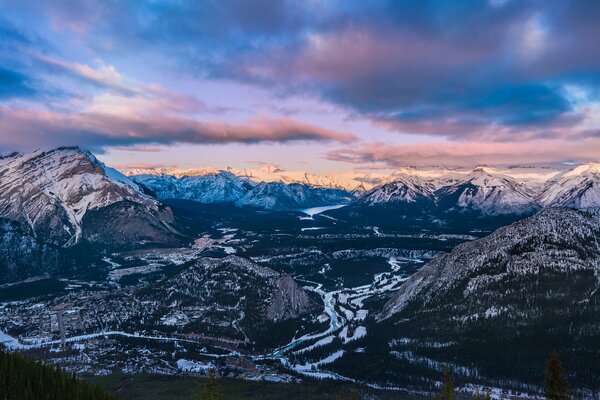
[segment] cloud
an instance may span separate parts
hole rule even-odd
[[[128,146],[183,143],[206,144],[239,143],[251,144],[255,143],[322,142],[331,141],[348,143],[357,139],[352,134],[328,129],[291,119],[278,119],[256,118],[244,124],[233,124],[217,121],[204,121],[173,115],[162,115],[115,113],[89,111],[77,113],[63,113],[44,110],[21,109],[1,107],[0,112],[0,130],[3,134],[2,146],[7,150],[66,145],[79,145],[93,149],[104,149],[111,146]]]
[[[91,54],[107,54],[106,60],[117,59],[134,51],[141,60],[159,60],[168,68],[187,77],[255,85],[281,96],[298,95],[330,104],[345,111],[353,120],[366,120],[391,132],[443,137],[462,146],[472,141],[471,149],[513,148],[515,141],[542,144],[546,140],[580,152],[566,140],[577,138],[592,142],[597,133],[597,110],[575,101],[566,88],[575,85],[583,88],[593,102],[600,98],[600,3],[596,1],[448,1],[444,0],[402,1],[270,1],[266,0],[203,2],[146,2],[126,1],[86,2],[67,0],[46,3],[7,0],[2,6],[35,21],[49,22],[60,34],[69,33]],[[114,66],[98,60],[92,64],[69,62],[55,50],[51,55],[19,29],[0,29],[0,46],[31,47],[36,51],[4,51],[3,69],[24,74],[9,79],[15,85],[6,96],[24,96],[19,91],[31,86],[31,76],[51,75],[45,85],[50,86],[58,76],[72,82],[69,87],[90,86],[103,93],[76,92],[72,115],[55,114],[36,119],[42,111],[32,111],[32,126],[48,120],[72,133],[54,133],[63,141],[78,136],[91,143],[120,145],[198,141],[204,143],[223,141],[250,143],[261,141],[314,140],[350,141],[353,136],[287,119],[256,120],[237,125],[199,119],[195,113],[226,113],[190,96],[181,95],[154,85],[144,84],[125,77]],[[330,157],[355,157],[344,149]],[[112,136],[107,130],[110,123],[119,131]],[[418,160],[417,153],[406,154]],[[484,153],[496,157],[491,150]]]
[[[146,170],[163,169],[176,168],[177,166],[173,164],[153,163],[120,163],[118,164],[112,164],[111,167],[115,168],[121,171]]]
[[[64,74],[78,79],[83,82],[92,84],[101,88],[113,89],[126,94],[135,94],[135,89],[126,84],[124,77],[118,72],[114,66],[108,65],[100,60],[96,60],[96,69],[84,64],[68,62],[64,60],[51,56],[41,54],[36,57],[36,60],[51,72],[60,74]]]
[[[358,164],[375,164],[394,168],[410,165],[455,165],[466,166],[487,163],[495,164],[514,163],[534,163],[555,162],[568,160],[584,162],[589,161],[597,161],[600,148],[600,138],[597,134],[595,137],[589,137],[577,141],[558,139],[537,139],[526,142],[506,142],[500,143],[478,142],[473,141],[461,143],[451,142],[433,142],[405,145],[396,145],[392,146],[379,143],[360,147],[340,149],[327,153],[326,158],[330,160]]]

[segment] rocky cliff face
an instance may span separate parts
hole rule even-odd
[[[226,171],[212,171],[203,175],[193,176],[184,176],[178,177],[170,175],[143,175],[133,176],[132,179],[148,187],[155,192],[158,197],[162,199],[176,199],[191,200],[206,204],[219,203],[231,203],[236,201],[243,197],[255,184],[244,180]]]
[[[347,203],[351,201],[352,195],[344,190],[324,188],[314,188],[307,185],[294,183],[288,184],[277,182],[263,182],[257,185],[244,196],[235,203],[239,206],[249,206],[267,209],[278,210],[306,208],[311,207]]]
[[[173,214],[158,201],[144,194],[139,186],[118,172],[105,166],[91,154],[76,148],[59,148],[48,151],[37,151],[26,154],[14,153],[0,160],[0,217],[18,222],[33,237],[53,245],[68,247],[75,245],[83,239],[98,244],[117,244],[128,245],[144,241],[156,242],[173,241]],[[103,229],[102,225],[110,225],[109,229]],[[103,222],[99,216],[107,217]]]
[[[266,311],[267,318],[273,321],[279,321],[291,318],[296,318],[310,310],[314,307],[314,304],[307,295],[305,291],[296,283],[290,275],[282,274],[273,281],[275,290],[272,294],[269,306]]]
[[[39,241],[33,237],[21,228],[20,224],[9,220],[0,218],[0,283],[19,281],[31,277],[50,274],[73,266],[73,261],[63,253],[61,249],[56,247]]]

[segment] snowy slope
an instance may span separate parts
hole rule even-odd
[[[528,212],[539,208],[533,199],[535,193],[526,186],[519,183],[509,176],[502,174],[499,170],[489,167],[477,167],[470,173],[452,185],[440,188],[435,194],[440,202],[444,207],[477,210],[489,215],[508,214],[516,214]]]
[[[29,228],[34,236],[64,246],[70,246],[79,242],[84,234],[84,221],[91,213],[105,209],[116,204],[127,204],[129,213],[133,212],[138,216],[142,215],[159,230],[169,230],[168,224],[172,223],[172,214],[156,200],[141,193],[137,184],[116,170],[107,167],[96,159],[91,153],[75,148],[59,148],[48,151],[36,151],[25,154],[14,154],[0,160],[0,217],[16,221]],[[121,208],[122,218],[127,213]]]
[[[240,169],[229,167],[219,170],[213,167],[201,167],[189,169],[166,168],[146,169],[131,169],[126,172],[128,176],[151,175],[157,176],[170,175],[178,178],[196,176],[213,175],[224,172],[228,172],[245,181],[253,183],[270,182],[279,182],[288,184],[295,183],[303,184],[318,188],[327,188],[347,190],[352,192],[356,191],[361,192],[370,189],[375,185],[381,182],[388,174],[380,173],[346,172],[339,173],[319,174],[310,173],[303,171],[285,171],[271,164],[264,164],[260,168],[250,169]]]
[[[532,276],[548,271],[570,272],[585,269],[596,272],[600,256],[600,210],[591,212],[566,209],[546,209],[529,218],[499,229],[490,235],[478,240],[461,244],[450,253],[439,256],[409,278],[386,305],[382,316],[387,317],[403,310],[413,302],[426,304],[444,301],[444,296],[459,287],[459,291],[453,294],[466,298],[491,288],[508,290],[511,285],[501,286],[498,282],[513,280],[517,277]]]
[[[583,209],[596,207],[600,207],[600,163],[590,163],[576,167],[572,170],[565,173],[549,184],[539,197],[538,202],[544,206],[557,207],[569,207]]]
[[[243,197],[255,184],[245,181],[226,171],[213,171],[209,172],[204,169],[203,174],[193,175],[186,175],[178,177],[173,175],[142,175],[130,176],[134,181],[138,182],[151,189],[160,199],[180,199],[191,200],[203,203],[215,203],[234,202]]]
[[[362,195],[357,203],[370,205],[392,203],[414,203],[419,201],[432,199],[435,186],[432,182],[409,176],[397,176],[394,181],[386,183],[371,190]]]
[[[235,203],[239,206],[249,206],[275,210],[290,209],[296,209],[326,205],[348,203],[352,198],[351,194],[345,191],[336,189],[316,188],[307,185],[294,183],[292,184],[285,184],[281,182],[262,182],[257,185]]]

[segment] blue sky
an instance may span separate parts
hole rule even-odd
[[[506,0],[470,1],[258,1],[21,1],[0,0],[0,150],[4,151],[75,145],[90,149],[111,165],[122,167],[204,165],[246,167],[265,161],[286,168],[319,172],[429,164],[527,163],[598,160],[600,153],[600,2],[589,0],[526,1]]]

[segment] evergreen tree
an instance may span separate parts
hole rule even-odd
[[[356,390],[353,390],[351,393],[350,400],[359,400],[359,398],[358,394]]]
[[[485,398],[485,400],[491,400],[491,396],[489,392],[487,392]]]
[[[443,377],[443,382],[441,390],[436,397],[437,400],[456,400],[457,398],[450,371],[447,365],[444,370]]]
[[[217,380],[216,371],[213,367],[209,371],[209,375],[208,382],[200,385],[201,387],[196,396],[198,400],[223,400],[223,394],[221,393],[220,386]]]
[[[565,373],[562,363],[557,353],[553,352],[547,361],[545,373],[544,388],[544,396],[549,400],[566,400],[570,399],[570,386],[566,378]]]
[[[105,393],[98,387],[80,380],[74,375],[66,372],[57,367],[48,366],[17,354],[0,351],[0,399],[39,400],[56,400],[60,399],[79,400],[115,400],[115,398]]]

